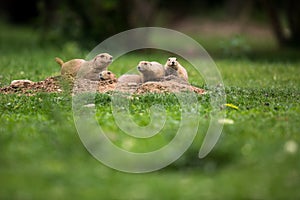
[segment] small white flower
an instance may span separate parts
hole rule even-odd
[[[87,104],[82,107],[90,108],[95,107],[95,104]]]
[[[297,152],[298,148],[298,144],[293,140],[290,140],[286,142],[284,146],[284,149],[287,153],[294,154]]]
[[[234,124],[234,121],[232,119],[222,118],[223,119],[219,119],[218,122],[220,124]]]
[[[125,140],[122,144],[122,146],[123,148],[128,150],[132,148],[135,144],[135,142],[133,141],[134,140],[129,139]]]

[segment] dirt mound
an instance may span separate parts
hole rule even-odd
[[[42,81],[37,82],[33,82],[29,80],[17,80],[13,81],[10,85],[2,88],[0,88],[0,93],[8,94],[12,94],[16,93],[19,94],[34,95],[35,93],[42,92],[53,93],[53,92],[57,93],[62,91],[60,84],[61,79],[60,75],[55,77],[49,77]]]
[[[204,90],[190,85],[189,84],[185,84],[179,83],[175,81],[171,80],[172,81],[153,82],[147,82],[138,87],[135,93],[137,94],[154,93],[177,93],[185,91],[194,92],[199,94],[203,94],[204,92]]]
[[[194,92],[198,94],[203,94],[205,91],[202,89],[193,86],[184,81],[170,78],[166,78],[160,81],[154,82],[147,82],[143,84],[129,83],[118,83],[114,80],[98,81],[93,81],[85,79],[79,79],[74,82],[63,80],[61,76],[54,77],[49,77],[42,81],[37,82],[33,82],[29,80],[18,80],[14,81],[8,86],[0,88],[0,93],[9,94],[18,94],[33,95],[40,92],[56,93],[68,90],[74,94],[89,92],[110,93],[108,92],[117,91],[133,94],[160,93],[176,93],[184,91],[190,91]]]
[[[194,92],[198,94],[202,94],[206,92],[202,89],[198,88],[191,85],[189,83],[182,79],[171,75],[166,77],[159,81],[155,81],[147,82],[142,84],[134,83],[119,83],[115,81],[111,80],[107,81],[92,81],[84,79],[76,81],[73,88],[73,93],[78,94],[76,93],[89,92],[93,92],[97,91],[101,93],[105,93],[115,91],[129,93],[134,94],[159,93],[177,93],[181,92],[186,91]]]

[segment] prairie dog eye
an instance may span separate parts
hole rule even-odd
[[[167,60],[170,61],[170,58]]]
[[[102,55],[100,57],[102,58],[106,56]]]

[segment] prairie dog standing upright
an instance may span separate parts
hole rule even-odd
[[[138,70],[141,74],[142,81],[143,83],[149,81],[156,81],[160,80],[164,77],[165,73],[164,67],[160,63],[153,61],[154,62],[144,61],[140,61],[137,67]]]
[[[61,59],[57,57],[56,56],[55,60],[61,67],[61,75],[70,75],[75,78],[77,74],[80,70],[81,78],[83,78],[93,80],[99,80],[99,72],[107,70],[108,65],[112,62],[112,56],[107,53],[101,53],[93,58],[92,60],[88,61],[87,61],[83,59],[73,59],[69,61],[65,62]]]
[[[165,65],[166,76],[167,75],[172,75],[174,71],[178,73],[176,73],[177,76],[182,78],[186,81],[188,81],[188,75],[186,69],[178,62],[176,57],[172,57],[168,58],[168,59]]]

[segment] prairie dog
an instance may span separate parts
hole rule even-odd
[[[105,71],[100,72],[99,77],[100,80],[103,81],[110,80],[115,81],[117,80],[115,74],[110,71],[105,70]]]
[[[118,82],[121,83],[137,83],[137,84],[142,82],[142,77],[140,75],[134,74],[126,74],[124,75],[123,75],[118,78]]]
[[[81,59],[73,59],[69,61],[65,62],[61,59],[57,57],[56,56],[55,60],[61,67],[61,75],[72,75],[70,76],[75,77],[79,69],[84,62],[86,62],[85,60]]]
[[[160,80],[164,77],[165,73],[164,67],[160,63],[153,61],[154,62],[144,61],[140,61],[137,67],[138,70],[141,74],[141,78],[142,82],[152,81],[156,81]]]
[[[79,71],[82,79],[83,78],[84,78],[92,80],[99,80],[99,73],[102,71],[107,70],[108,65],[112,62],[112,56],[107,53],[102,53],[95,56],[92,60],[88,61],[87,61],[83,59],[73,59],[69,61],[65,62],[61,59],[57,57],[56,56],[55,60],[61,67],[61,75],[70,75],[73,77],[75,77]]]
[[[176,72],[175,75],[177,75],[177,76],[182,78],[186,81],[188,81],[188,75],[186,69],[178,62],[176,57],[172,57],[168,58],[168,59],[165,65],[166,76],[167,75],[174,75],[174,72]]]

